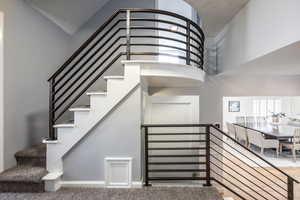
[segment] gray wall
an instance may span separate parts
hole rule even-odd
[[[37,143],[41,143],[42,138],[48,135],[47,123],[48,119],[47,113],[48,107],[48,86],[47,79],[51,73],[55,71],[58,67],[65,59],[67,50],[67,46],[70,38],[60,29],[27,5],[22,0],[0,0],[0,11],[4,12],[5,17],[4,40],[4,131],[4,153],[5,169],[15,164],[14,153],[17,151]]]
[[[64,157],[64,171],[63,180],[68,181],[104,181],[104,157],[133,157],[133,181],[140,181],[141,176],[141,132],[140,128],[142,116],[141,115],[141,89],[137,88],[133,93],[129,95],[127,99],[126,99],[98,125],[78,144]]]

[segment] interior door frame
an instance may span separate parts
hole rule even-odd
[[[2,12],[0,12],[0,171],[1,173],[4,169],[4,13]]]

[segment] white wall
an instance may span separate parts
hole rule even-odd
[[[40,144],[43,138],[48,135],[48,85],[47,80],[50,74],[56,70],[66,59],[67,52],[69,41],[69,36],[47,19],[42,16],[23,1],[17,0],[0,0],[0,12],[3,12],[5,16],[4,42],[5,46],[4,53],[4,131],[4,154],[5,168],[15,165],[14,154],[18,151],[28,147],[34,144]]]
[[[4,36],[3,31],[4,33],[4,16],[2,12],[0,12],[0,172],[3,171],[4,167],[4,115],[3,111],[4,109],[3,103],[4,105],[4,98],[3,94],[4,82],[3,80],[4,76],[3,77],[4,69],[4,57],[3,53],[4,46],[3,48],[4,43],[3,40]]]
[[[278,0],[251,0],[233,19],[218,37],[222,40],[222,45],[220,48],[221,53],[219,60],[221,66],[220,71],[222,72],[241,65],[254,59],[267,54],[273,51],[293,43],[299,41],[300,37],[300,20],[299,22],[300,14],[299,9],[300,5],[300,1],[296,0],[284,0],[286,1]]]
[[[248,96],[300,96],[300,76],[246,76],[237,75],[233,76],[215,76],[207,77],[207,81],[202,84],[199,84],[199,88],[150,88],[150,94],[161,95],[200,95],[200,123],[211,123],[218,122],[222,123],[223,119],[223,97],[229,96],[233,97]]]

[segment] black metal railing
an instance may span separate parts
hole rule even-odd
[[[75,104],[84,93],[90,88],[111,68],[114,63],[120,59],[127,59],[127,60],[146,57],[151,59],[158,56],[165,56],[171,58],[175,58],[187,65],[191,65],[203,69],[204,34],[201,28],[194,22],[180,15],[162,10],[146,9],[121,9],[116,12],[85,42],[82,45],[48,80],[50,85],[49,100],[49,141],[58,139],[52,125],[58,122],[71,106]],[[166,52],[156,48],[163,48],[169,50]]]
[[[298,181],[254,152],[244,146],[214,125],[210,124],[167,124],[151,125],[142,125],[144,137],[144,167],[144,182],[146,186],[151,185],[151,182],[157,181],[180,180],[195,180],[204,181],[203,185],[210,186],[212,182],[218,184],[228,190],[241,199],[246,200],[279,200],[283,199],[294,200],[294,183],[299,183]],[[169,168],[157,169],[152,169],[154,163],[158,163],[163,166],[167,166],[167,163],[177,166],[171,170]],[[181,147],[183,146],[165,146],[170,143],[182,143],[186,144],[193,143],[197,146]],[[192,173],[189,177],[177,175],[186,171],[199,173],[197,177]],[[172,158],[187,158],[197,158],[197,161],[177,160],[172,163]],[[153,162],[152,158],[170,158],[167,162]],[[179,168],[180,165],[193,165],[197,167],[188,170]],[[187,153],[177,153],[177,155],[169,152],[174,151],[179,152],[183,150],[194,150],[193,152]],[[160,176],[152,177],[153,172],[160,172]],[[157,147],[149,146],[157,143],[164,144]],[[176,172],[175,176],[165,176],[172,172]],[[197,139],[187,140],[192,134]],[[174,138],[160,139],[167,136],[172,136]],[[169,129],[177,131],[165,132]],[[181,132],[187,129],[191,131],[188,132]],[[155,153],[167,151],[169,153]],[[159,140],[155,140],[155,138],[160,138]]]

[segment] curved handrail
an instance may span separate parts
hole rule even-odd
[[[105,27],[116,17],[122,12],[127,12],[125,11],[129,10],[132,12],[144,12],[160,14],[166,15],[174,17],[187,21],[197,29],[201,35],[202,39],[200,39],[203,43],[205,39],[205,36],[202,29],[200,28],[198,24],[197,24],[191,20],[181,15],[167,11],[154,9],[145,9],[135,8],[131,8],[129,9],[120,9],[118,10],[108,19],[88,38],[72,55],[60,68],[49,77],[48,81],[49,81],[55,77],[73,61],[75,57],[79,55],[85,47],[89,45],[99,34],[101,32],[102,32]]]
[[[295,183],[299,184],[300,182],[283,171],[268,161],[258,154],[253,151],[250,150],[243,145],[238,142],[233,138],[220,129],[214,125],[211,125],[211,127],[212,127],[222,134],[223,135],[224,135],[229,138],[241,147],[248,152],[249,152],[257,157],[269,165],[273,168],[275,169],[287,177],[293,180]]]
[[[183,16],[173,13],[167,11],[150,9],[139,9],[134,8],[130,9],[119,9],[94,32],[73,54],[49,79],[50,86],[49,107],[49,139],[55,140],[56,136],[53,127],[54,123],[61,118],[61,117],[84,93],[90,87],[120,58],[125,55],[128,61],[131,56],[162,56],[175,57],[181,60],[185,60],[187,65],[191,65],[203,69],[204,42],[205,38],[202,29],[193,21]],[[171,53],[155,52],[155,50],[147,51],[138,51],[130,47],[142,47],[140,46],[155,47],[162,47],[178,51],[180,54],[176,55]],[[151,17],[138,18],[130,16],[135,13],[156,14],[170,16],[180,20],[179,22]],[[147,42],[131,42],[131,39],[137,39],[144,38],[159,39],[173,41],[175,44],[164,44]],[[176,31],[163,27],[156,26],[160,24],[166,24],[178,26],[181,30]],[[179,36],[182,38],[176,38],[168,36],[157,35],[157,31],[168,32],[173,36]],[[143,34],[136,34],[141,30],[151,30],[147,35]],[[151,25],[145,24],[141,26],[139,22],[151,22]],[[120,14],[126,13],[126,18],[122,17]],[[139,26],[131,25],[138,22]],[[127,22],[125,25],[120,22]],[[127,49],[124,52],[123,47]],[[179,46],[174,45],[179,44]]]

